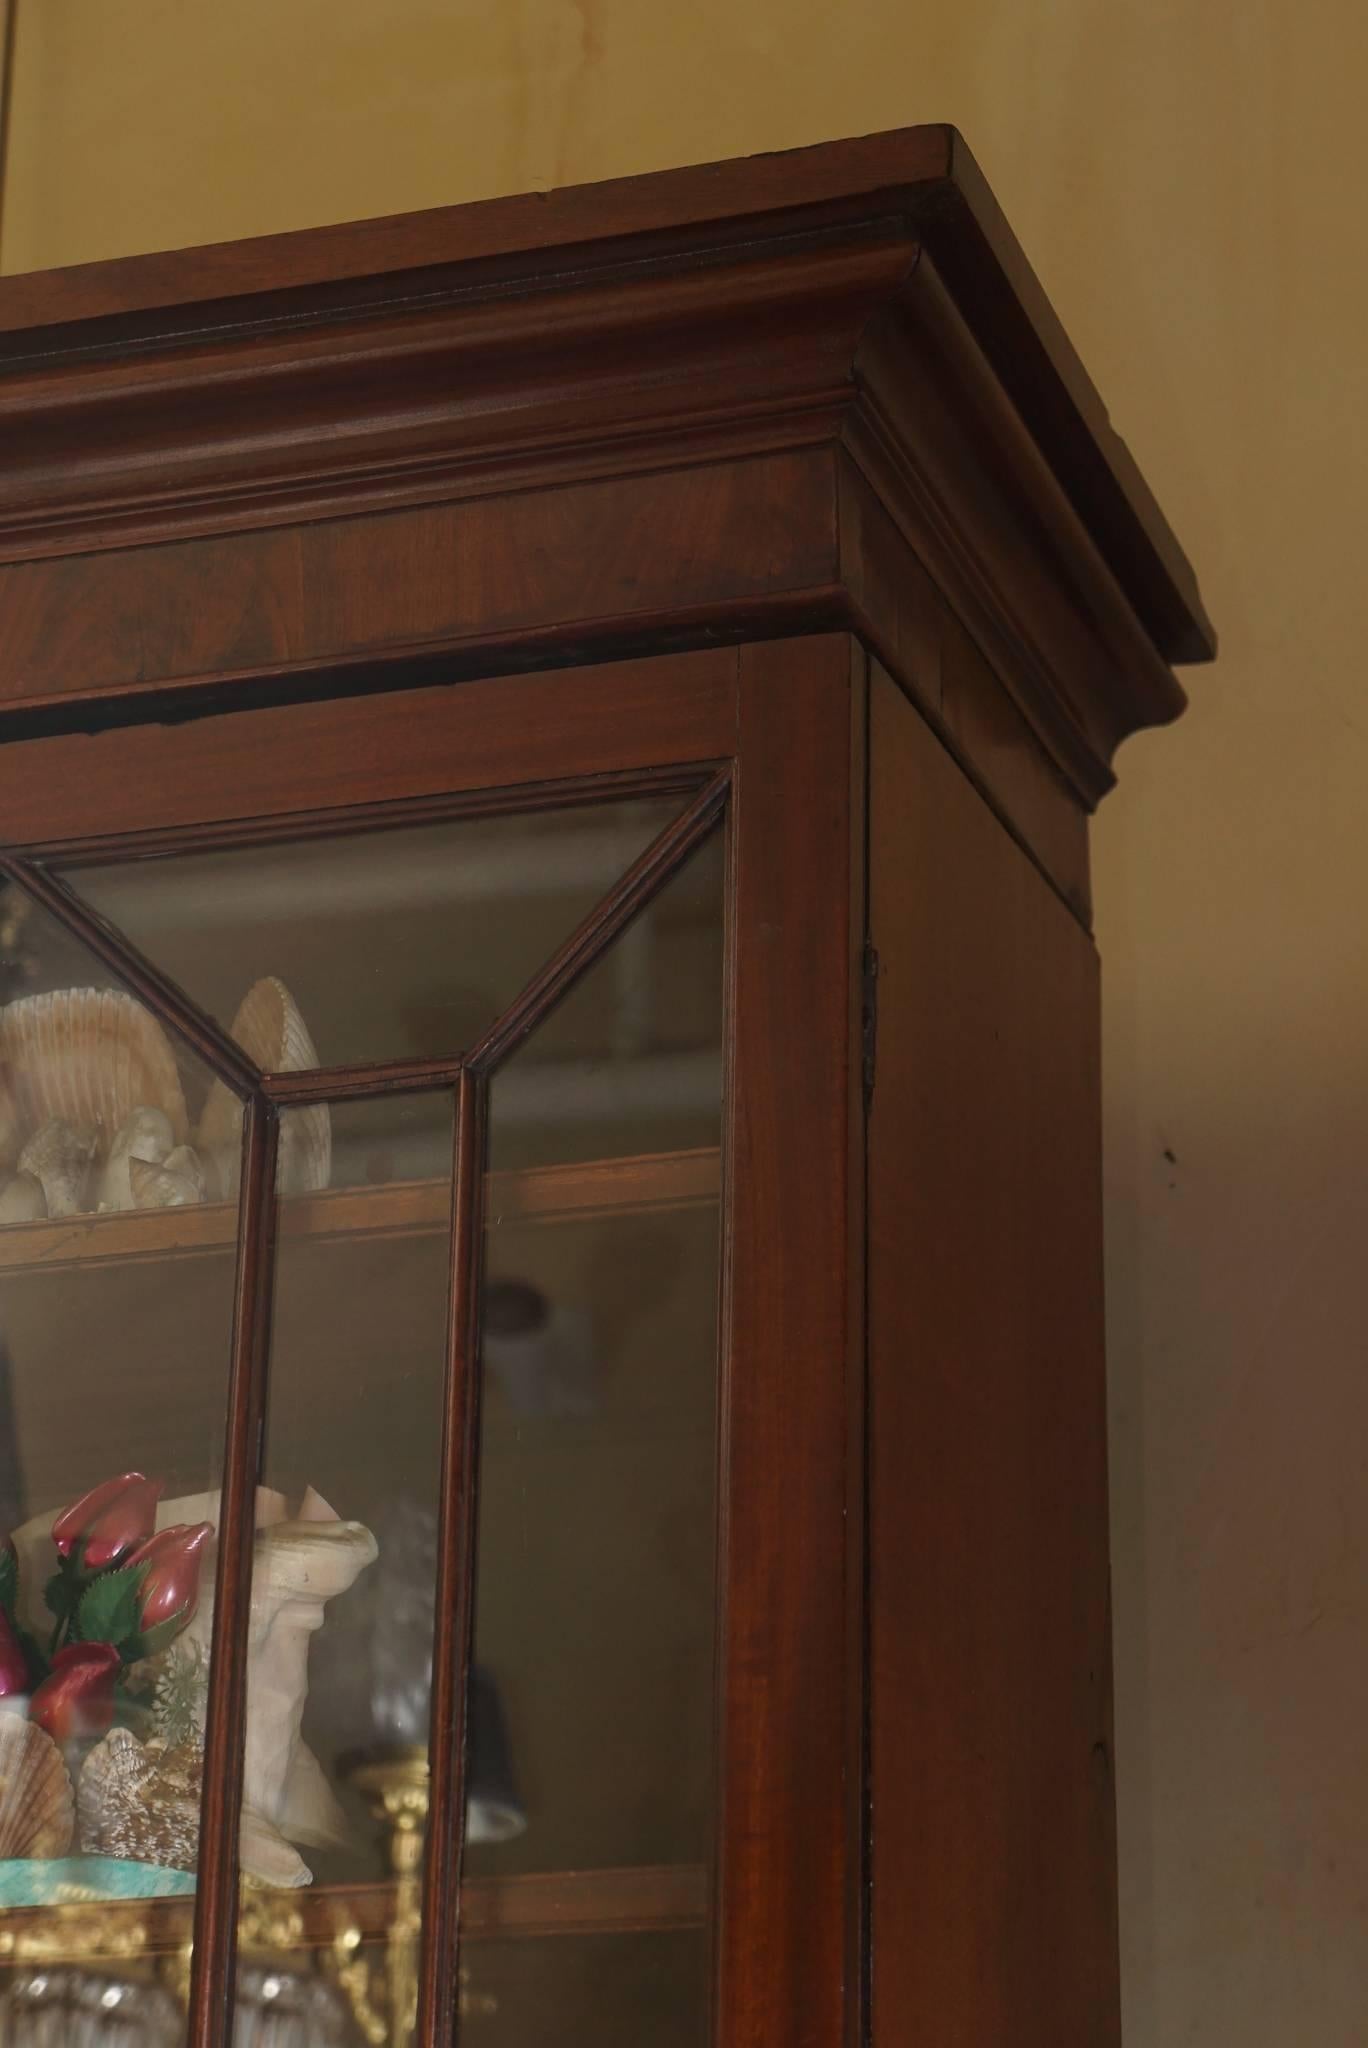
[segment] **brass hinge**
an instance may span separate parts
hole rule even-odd
[[[864,1101],[868,1106],[874,1090],[877,1056],[878,991],[879,957],[874,945],[866,941],[862,958],[862,1061]]]

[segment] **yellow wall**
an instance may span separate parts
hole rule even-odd
[[[1225,648],[1181,728],[1131,743],[1097,830],[1099,937],[1105,955],[1116,1574],[1125,1969],[1129,2048],[1358,2048],[1368,2007],[1368,1321],[1360,1276],[1368,1227],[1364,1110],[1368,1087],[1368,719],[1362,653],[1368,619],[1357,552],[1368,523],[1368,275],[1361,214],[1368,183],[1368,9],[1355,0],[827,0],[21,0],[13,151],[0,254],[9,270],[294,226],[789,145],[931,118],[961,124],[1202,574]]]

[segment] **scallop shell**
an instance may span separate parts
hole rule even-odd
[[[130,1161],[135,1157],[142,1162],[158,1165],[164,1163],[175,1144],[173,1126],[165,1111],[153,1106],[137,1106],[117,1132],[110,1146],[97,1188],[97,1205],[100,1211],[125,1211],[139,1206],[131,1186]]]
[[[145,1745],[126,1728],[114,1728],[91,1750],[81,1771],[77,1795],[80,1846],[83,1853],[108,1855],[174,1869],[195,1869],[199,1835],[202,1751],[187,1744],[167,1751],[156,1744]]]
[[[54,1118],[93,1129],[107,1143],[140,1105],[160,1106],[170,1120],[176,1144],[188,1136],[188,1115],[171,1047],[155,1018],[129,995],[110,990],[68,989],[20,999],[0,1009],[0,1054],[8,1063],[10,1082],[21,1129],[29,1135]]]
[[[71,1780],[60,1749],[42,1729],[9,1713],[0,1714],[0,1858],[55,1858],[68,1854],[74,1831],[74,1798]]]
[[[98,1144],[97,1134],[89,1128],[78,1129],[60,1119],[53,1119],[34,1132],[19,1154],[20,1173],[33,1176],[41,1185],[49,1218],[81,1214],[88,1206],[88,1192],[92,1164]]]
[[[0,1188],[0,1225],[43,1219],[47,1214],[46,1198],[42,1184],[32,1172],[15,1172]]]
[[[265,1073],[309,1070],[319,1065],[317,1052],[301,1013],[285,984],[276,977],[266,977],[254,984],[239,1007],[231,1027],[232,1037]],[[328,1186],[331,1175],[331,1122],[327,1105],[313,1105],[285,1111],[281,1117],[276,1178],[279,1193],[298,1194]],[[211,1184],[224,1200],[236,1195],[240,1170],[243,1111],[239,1099],[219,1081],[212,1084],[196,1134],[196,1144],[209,1169]]]

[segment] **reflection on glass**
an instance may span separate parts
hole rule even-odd
[[[454,1097],[450,1090],[331,1105],[328,1119],[334,1162],[332,1205],[347,1205],[343,1225],[309,1193],[280,1195],[271,1338],[267,1445],[254,1566],[241,1859],[245,1879],[277,1888],[339,1883],[374,1888],[355,1936],[388,1941],[398,1928],[417,1962],[405,1924],[415,1907],[422,1831],[398,1825],[425,1797],[441,1433],[446,1379]],[[273,1952],[274,1968],[303,1982],[317,1960],[301,1929],[297,1954],[288,1942]],[[417,1209],[402,1206],[405,1182],[439,1172]]]
[[[467,1936],[464,1971],[469,1986],[464,2000],[472,2019],[461,2039],[484,2048],[576,2048],[583,2042],[598,2048],[699,2048],[708,2038],[706,1977],[700,1966],[701,1939],[694,1933],[637,1933],[486,1942]]]
[[[712,1729],[719,1223],[715,1192],[677,1169],[692,1148],[717,1147],[720,1129],[722,902],[720,847],[709,841],[492,1081],[489,1112],[491,1191],[486,1244],[476,1626],[477,1663],[497,1678],[507,1716],[526,1828],[502,1842],[470,1843],[461,1901],[467,1961],[481,1990],[499,1983],[499,2012],[481,2032],[487,2041],[597,2048],[603,2040],[700,2041],[705,1997],[704,1887],[713,1800]],[[488,1886],[512,1900],[523,1876],[576,1872],[566,1907],[604,1933],[521,1947],[515,1973],[478,1943]],[[697,1932],[666,1937],[610,1932],[642,1907],[641,1883],[663,1871],[673,1925],[696,1916]],[[532,1218],[516,1194],[552,1170],[563,1208]]]
[[[458,1052],[478,1036],[682,807],[685,799],[673,796],[417,826],[77,869],[67,877],[73,887],[227,1028],[258,1063],[276,1070]],[[269,983],[282,976],[308,1030],[286,1038]]]
[[[54,921],[12,888],[0,892],[0,1526],[13,1540],[0,1554],[0,1930],[14,1909],[48,1907],[41,1923],[60,1952],[63,1924],[117,1900],[169,1900],[194,1892],[222,1447],[234,1296],[235,1215],[216,1238],[186,1239],[177,1220],[203,1197],[191,1136],[213,1082],[193,1054]],[[0,2003],[4,2040],[77,2041],[102,2013],[103,2039],[179,2040],[181,2023],[163,1995],[74,1970],[12,1975]],[[160,1231],[157,1259],[144,1259],[138,1233],[148,1224]]]

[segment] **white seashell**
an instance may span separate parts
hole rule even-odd
[[[47,1204],[42,1184],[32,1172],[26,1171],[12,1174],[0,1190],[0,1225],[41,1219],[47,1215]]]
[[[240,1006],[231,1027],[233,1038],[264,1072],[276,1073],[309,1070],[318,1066],[318,1054],[293,996],[278,977],[267,977],[254,984]],[[287,1110],[281,1116],[276,1178],[278,1193],[297,1194],[328,1186],[331,1176],[331,1120],[326,1104]],[[243,1112],[240,1100],[218,1080],[211,1086],[196,1135],[197,1145],[207,1164],[211,1185],[221,1200],[235,1197],[240,1176]]]
[[[73,1786],[59,1747],[40,1727],[10,1714],[0,1715],[0,1858],[54,1858],[66,1855],[71,1847],[75,1820]]]
[[[92,1165],[98,1142],[95,1130],[77,1129],[60,1119],[53,1119],[34,1132],[19,1154],[19,1172],[33,1176],[40,1182],[50,1218],[83,1213],[89,1206],[88,1193]]]
[[[165,1164],[156,1164],[134,1156],[128,1159],[127,1168],[135,1209],[169,1208],[196,1205],[204,1199],[204,1178],[197,1161],[191,1153],[193,1171],[178,1170],[171,1164],[178,1154],[172,1153]],[[187,1153],[190,1148],[177,1148]]]
[[[129,1162],[132,1157],[151,1164],[162,1164],[175,1146],[175,1137],[170,1117],[160,1108],[142,1105],[133,1110],[114,1137],[97,1186],[97,1205],[100,1211],[128,1211],[138,1206],[130,1183]]]
[[[186,1141],[189,1121],[172,1049],[155,1018],[129,995],[111,990],[69,989],[20,999],[0,1009],[0,1055],[7,1063],[20,1128],[27,1136],[55,1118],[94,1131],[107,1144],[140,1105],[159,1106],[170,1119],[175,1143]]]
[[[190,1145],[182,1145],[173,1149],[162,1162],[167,1172],[178,1175],[193,1188],[195,1201],[204,1201],[207,1190],[207,1178],[205,1170],[197,1152]]]

